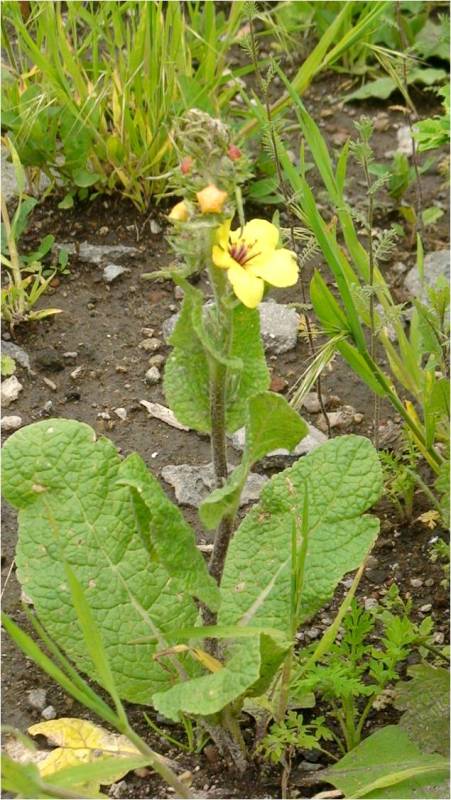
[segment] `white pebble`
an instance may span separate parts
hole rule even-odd
[[[161,378],[161,374],[159,370],[156,366],[151,366],[147,371],[145,375],[145,379],[148,384],[153,385],[159,382]]]
[[[44,719],[48,720],[52,720],[56,718],[57,714],[55,709],[52,705],[48,705],[50,706],[45,707],[42,712],[41,715]]]
[[[2,382],[1,387],[1,403],[4,408],[8,407],[11,403],[15,401],[18,397],[23,388],[22,384],[19,381],[15,375],[13,375]]]
[[[126,409],[122,407],[119,407],[113,410],[115,414],[119,419],[124,420],[127,418],[127,413]]]
[[[1,423],[0,423],[2,431],[12,431],[16,430],[22,426],[22,418],[19,416],[6,416],[1,418]]]

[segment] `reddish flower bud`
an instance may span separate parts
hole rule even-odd
[[[227,152],[228,157],[233,161],[239,160],[241,157],[242,153],[240,149],[235,145],[231,144],[228,149]]]
[[[193,159],[189,156],[188,156],[184,158],[183,158],[180,164],[180,168],[182,173],[185,175],[189,174],[191,171],[193,163]]]

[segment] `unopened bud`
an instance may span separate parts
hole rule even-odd
[[[180,164],[180,168],[182,173],[186,175],[190,173],[193,165],[193,159],[189,156],[185,156],[182,160]]]
[[[188,219],[189,215],[188,209],[184,201],[181,201],[175,205],[169,213],[168,218],[175,221],[180,221],[184,222]]]
[[[228,196],[228,193],[219,189],[214,184],[210,184],[196,194],[200,209],[202,213],[220,213]]]
[[[227,152],[228,157],[233,161],[239,160],[241,158],[242,154],[241,150],[235,145],[231,144],[228,149]]]

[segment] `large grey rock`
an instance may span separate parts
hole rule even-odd
[[[80,260],[98,265],[102,265],[108,262],[113,262],[126,258],[134,258],[141,253],[137,248],[123,245],[98,245],[89,243],[86,241],[80,244],[78,251],[78,256]],[[57,243],[58,250],[64,248],[71,255],[77,254],[77,249],[75,244],[71,242]]]
[[[293,349],[296,345],[300,317],[296,311],[283,304],[272,302],[262,302],[258,308],[260,315],[261,333],[265,349],[270,354],[280,354]],[[172,334],[179,316],[178,312],[165,320],[162,326],[162,332],[166,342]]]
[[[327,436],[314,426],[309,424],[308,427],[308,434],[302,439],[291,453],[291,455],[297,456],[306,455],[327,441]],[[234,448],[239,451],[243,451],[245,442],[245,428],[243,427],[235,432],[231,438],[231,443]],[[280,448],[269,453],[267,457],[270,458],[273,456],[290,455],[288,450]]]
[[[434,287],[440,278],[444,278],[449,284],[450,270],[450,250],[440,250],[428,254],[424,260],[424,284],[421,280],[418,271],[416,267],[412,268],[408,273],[405,279],[405,287],[412,298],[416,298],[425,303],[428,301],[427,292],[428,288]]]
[[[20,392],[22,391],[23,387],[17,378],[13,375],[2,382],[1,387],[1,401],[2,407],[6,408],[7,407],[18,398]]]
[[[197,508],[215,486],[214,472],[212,462],[204,465],[168,465],[162,469],[161,474],[164,480],[174,488],[177,500],[180,504],[192,506]],[[251,473],[247,481],[241,497],[240,505],[245,505],[258,499],[261,490],[268,478],[257,474]]]
[[[12,358],[21,366],[29,371],[31,370],[30,363],[30,359],[28,353],[21,348],[17,345],[12,342],[2,340],[1,347],[3,356],[4,354]]]

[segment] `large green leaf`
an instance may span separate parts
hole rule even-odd
[[[240,525],[229,547],[221,587],[222,601],[217,624],[244,624],[276,628],[288,636],[290,621],[291,552],[293,519],[302,515],[306,490],[308,497],[308,542],[301,607],[302,620],[309,618],[331,597],[336,586],[345,573],[359,565],[377,536],[379,523],[375,517],[361,515],[378,499],[382,486],[381,470],[376,451],[368,439],[351,435],[334,439],[297,461],[293,467],[275,476],[263,489],[261,499]]]
[[[401,798],[406,800],[410,798],[441,798],[449,796],[445,786],[449,772],[449,763],[441,755],[424,755],[399,726],[392,725],[381,729],[366,739],[331,768],[322,773],[323,777],[343,792],[346,798],[372,798],[380,800],[384,798]]]
[[[203,321],[202,305],[203,294],[190,286],[185,295],[180,315],[170,341],[174,348],[167,361],[165,370],[164,389],[168,403],[180,422],[201,432],[210,432],[209,379],[208,357],[224,362],[228,368],[228,377],[226,391],[226,422],[227,432],[232,433],[244,424],[248,398],[266,390],[270,382],[260,334],[259,311],[239,305],[232,312],[232,335],[229,355],[226,360],[207,331]]]
[[[437,752],[445,756],[449,755],[450,745],[449,728],[450,706],[450,675],[448,670],[425,663],[416,665],[408,668],[408,673],[412,679],[407,682],[397,683],[395,707],[404,711],[399,724],[418,745],[424,752]]]
[[[198,615],[191,594],[215,602],[215,591],[195,555],[194,534],[146,472],[143,463],[135,456],[122,462],[112,443],[104,438],[98,440],[90,426],[74,421],[53,419],[28,426],[10,437],[4,447],[3,464],[3,491],[7,500],[19,510],[19,538],[16,557],[19,579],[50,634],[83,671],[94,673],[72,603],[65,568],[65,562],[72,568],[82,588],[102,637],[116,685],[121,696],[132,701],[150,703],[153,692],[171,685],[174,669],[170,662],[164,668],[153,659],[154,649],[166,646],[165,634],[175,627],[193,625]],[[167,549],[170,545],[175,555],[174,564],[168,573]],[[141,645],[135,641],[152,635],[156,641]],[[181,548],[185,551],[186,576],[182,574]],[[143,497],[141,504],[137,506],[137,497]]]
[[[170,719],[179,720],[182,713],[209,715],[219,712],[228,704],[253,690],[257,695],[263,692],[274,675],[290,645],[283,637],[255,631],[257,635],[246,639],[244,643],[238,638],[230,648],[228,658],[223,668],[213,673],[198,677],[186,682],[180,682],[168,690],[155,694],[153,700],[155,708]]]
[[[283,397],[271,392],[263,392],[250,398],[248,402],[245,448],[242,462],[232,473],[224,486],[213,491],[201,505],[199,511],[202,522],[209,528],[217,527],[224,514],[235,514],[240,496],[252,465],[274,449],[281,448],[292,450],[308,431],[307,425]]]

